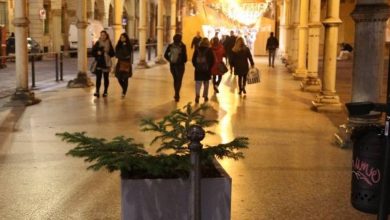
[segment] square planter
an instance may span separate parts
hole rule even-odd
[[[190,184],[189,179],[121,179],[121,198],[122,220],[186,220],[189,216],[189,202]],[[216,160],[215,164],[222,177],[210,178],[202,178],[201,183],[201,212],[202,220],[229,220],[231,209],[231,178],[220,165]]]

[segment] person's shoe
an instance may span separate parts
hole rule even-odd
[[[241,90],[237,93],[240,95],[242,94],[242,90],[240,89]]]
[[[107,97],[108,94],[107,93],[103,93],[103,97]]]
[[[175,95],[174,99],[177,103],[178,101],[179,103],[180,97],[176,97]]]
[[[219,93],[219,91],[217,87],[218,86],[214,86],[214,91],[215,93]]]
[[[246,92],[245,88],[241,90],[243,91],[242,92],[245,94],[246,94]]]
[[[100,97],[99,93],[94,93],[93,95],[98,98]]]
[[[122,93],[121,97],[124,98],[125,98],[126,94],[124,93]]]
[[[195,103],[199,103],[199,96],[196,96],[195,101]]]
[[[204,102],[208,102],[209,98],[208,100],[208,97],[204,97]]]

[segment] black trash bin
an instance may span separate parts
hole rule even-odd
[[[368,213],[378,213],[380,200],[380,190],[383,174],[383,167],[385,155],[386,143],[386,137],[384,134],[384,126],[376,125],[368,125],[355,128],[351,136],[353,143],[352,179],[351,196],[351,202],[354,208],[360,211]],[[388,210],[390,211],[390,206]]]

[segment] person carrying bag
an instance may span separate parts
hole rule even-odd
[[[132,45],[127,34],[123,33],[121,35],[115,48],[115,55],[118,59],[117,64],[115,70],[115,74],[122,89],[122,97],[123,99],[126,95],[128,87],[128,80],[132,75]]]

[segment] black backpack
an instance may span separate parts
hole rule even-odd
[[[207,54],[208,50],[207,49],[203,51],[199,50],[198,51],[196,59],[196,68],[201,72],[206,72],[210,69],[209,68],[207,60]]]

